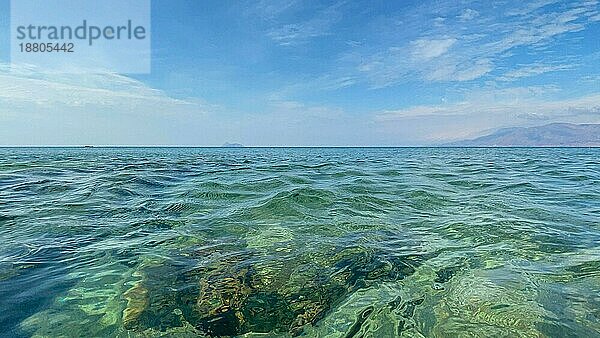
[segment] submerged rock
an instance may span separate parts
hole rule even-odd
[[[127,305],[123,313],[123,326],[127,329],[134,329],[137,322],[138,324],[140,315],[147,309],[149,303],[148,296],[148,290],[142,285],[138,282],[131,288],[125,292],[124,297],[127,301]]]
[[[145,278],[125,294],[128,304],[123,321],[126,329],[139,332],[150,330],[166,331],[189,324],[200,332],[212,337],[236,336],[251,333],[266,333],[300,335],[307,325],[314,325],[352,292],[382,282],[395,282],[412,274],[425,258],[419,255],[412,255],[389,257],[381,251],[352,248],[341,249],[332,255],[320,257],[318,263],[314,257],[264,265],[264,258],[249,250],[239,250],[234,253],[224,251],[224,247],[215,246],[208,251],[196,252],[199,256],[186,257],[190,266],[197,266],[192,270],[174,266],[157,266],[144,269]],[[265,283],[265,273],[260,270],[266,268],[272,278]],[[363,312],[363,320],[370,314]]]

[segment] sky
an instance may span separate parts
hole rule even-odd
[[[431,145],[477,137],[505,127],[534,126],[555,122],[600,123],[600,3],[596,0],[470,1],[409,0],[403,1],[310,1],[298,0],[216,1],[152,0],[152,68],[149,74],[121,74],[106,72],[90,74],[65,74],[23,65],[10,65],[9,0],[0,0],[0,145],[154,145],[219,146],[227,142],[255,146],[402,146]]]

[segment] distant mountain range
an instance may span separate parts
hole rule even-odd
[[[501,129],[491,134],[474,139],[461,141],[445,144],[445,146],[450,146],[467,147],[471,146],[492,147],[509,147],[513,146],[534,147],[600,147],[600,124],[582,124],[554,123],[548,125],[533,127],[521,127]]]

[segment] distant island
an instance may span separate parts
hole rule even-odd
[[[546,125],[533,127],[523,127],[507,128],[501,129],[489,135],[483,136],[475,139],[459,141],[446,144],[443,146],[472,147],[511,147],[515,146],[530,147],[600,147],[600,124],[581,124],[559,123],[554,123]]]
[[[224,148],[243,148],[244,146],[243,144],[235,143],[229,143],[227,142],[221,146]]]

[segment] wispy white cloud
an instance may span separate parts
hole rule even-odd
[[[546,95],[549,92],[553,92],[558,89],[551,87],[516,87],[514,88],[477,91],[469,94],[466,100],[452,104],[428,105],[415,106],[402,109],[385,111],[376,114],[376,121],[390,121],[416,117],[433,116],[475,116],[500,114],[500,115],[526,118],[531,117],[550,120],[558,118],[571,117],[578,115],[590,115],[595,116],[596,120],[600,120],[600,93],[576,98],[559,100],[549,100]]]
[[[507,72],[502,76],[497,79],[504,81],[512,81],[524,78],[538,75],[553,72],[564,71],[573,69],[576,65],[571,64],[561,65],[546,65],[542,63],[535,63],[533,64],[520,66],[519,68],[514,69]]]
[[[284,24],[269,31],[267,35],[273,40],[279,44],[285,46],[295,45],[305,43],[314,38],[331,34],[330,31],[334,24],[340,20],[342,16],[340,8],[344,3],[337,3],[317,12],[314,16],[306,20],[298,22]]]
[[[587,75],[582,77],[581,80],[581,81],[589,83],[593,83],[595,84],[600,83],[600,74],[597,74],[593,75]]]
[[[292,121],[300,122],[304,120],[314,118],[328,120],[339,120],[345,116],[344,112],[341,108],[323,105],[310,105],[302,102],[287,100],[273,100],[268,103],[269,110],[272,114],[276,114],[280,116],[285,116],[290,117]]]
[[[301,2],[300,0],[261,0],[248,7],[251,9],[252,14],[257,14],[263,18],[270,19],[274,18],[294,8],[299,6]]]
[[[458,63],[450,62],[441,64],[424,74],[425,79],[431,81],[467,81],[476,79],[490,72],[493,68],[492,62],[488,59],[480,59],[473,62]]]
[[[463,22],[469,21],[479,16],[479,12],[475,10],[468,8],[467,7],[458,17],[458,19]]]
[[[41,70],[23,65],[10,65],[2,64],[0,68],[0,110],[7,111],[18,109],[22,111],[29,111],[52,110],[56,112],[62,112],[70,108],[84,108],[99,111],[108,111],[120,113],[137,112],[141,115],[151,113],[202,112],[208,105],[204,106],[197,100],[187,100],[171,97],[162,91],[149,87],[141,82],[125,76],[113,73],[77,74],[67,74]]]
[[[560,0],[533,0],[535,1],[525,2],[525,5],[517,8],[510,9],[506,14],[510,16],[521,16],[530,14],[544,7],[549,5],[558,3]]]
[[[157,144],[210,144],[219,138],[225,128],[215,125],[221,122],[207,118],[223,110],[219,106],[208,104],[197,98],[176,98],[161,90],[153,88],[144,83],[132,78],[114,73],[72,74],[58,73],[25,66],[0,64],[0,124],[2,128],[0,143],[6,145],[66,145],[89,144],[109,145],[114,144],[124,145]]]
[[[421,60],[427,60],[431,59],[436,58],[444,54],[458,41],[454,38],[447,38],[445,39],[420,39],[412,42],[412,55],[414,59]]]
[[[550,99],[552,93],[557,92],[558,88],[551,86],[536,87],[517,87],[502,89],[493,89],[477,90],[466,94],[463,100],[455,103],[447,104],[417,105],[395,110],[388,110],[374,113],[374,120],[379,126],[379,130],[389,136],[397,134],[403,137],[409,135],[424,143],[440,143],[480,136],[488,131],[503,127],[520,126],[530,126],[558,122],[587,123],[600,123],[600,97],[598,93],[570,99]],[[410,129],[419,130],[415,132]]]
[[[397,18],[396,22],[411,23],[411,31],[418,32],[418,36],[413,36],[402,33],[398,33],[398,39],[388,32],[389,36],[379,50],[372,47],[361,49],[357,47],[353,52],[358,63],[354,71],[375,87],[383,87],[395,84],[419,79],[430,82],[461,82],[474,80],[486,77],[491,80],[504,80],[537,75],[552,71],[567,70],[566,66],[555,66],[562,59],[564,64],[564,53],[553,53],[552,46],[559,38],[564,40],[569,35],[586,29],[600,13],[598,1],[594,0],[566,1],[547,1],[525,2],[520,7],[511,2],[504,4],[498,3],[471,8],[477,4],[467,2],[468,7],[452,6],[432,6],[428,3]],[[502,75],[498,73],[510,59],[525,52],[538,58],[537,67]],[[389,23],[384,21],[381,31],[389,30]],[[542,61],[552,66],[541,66]]]

